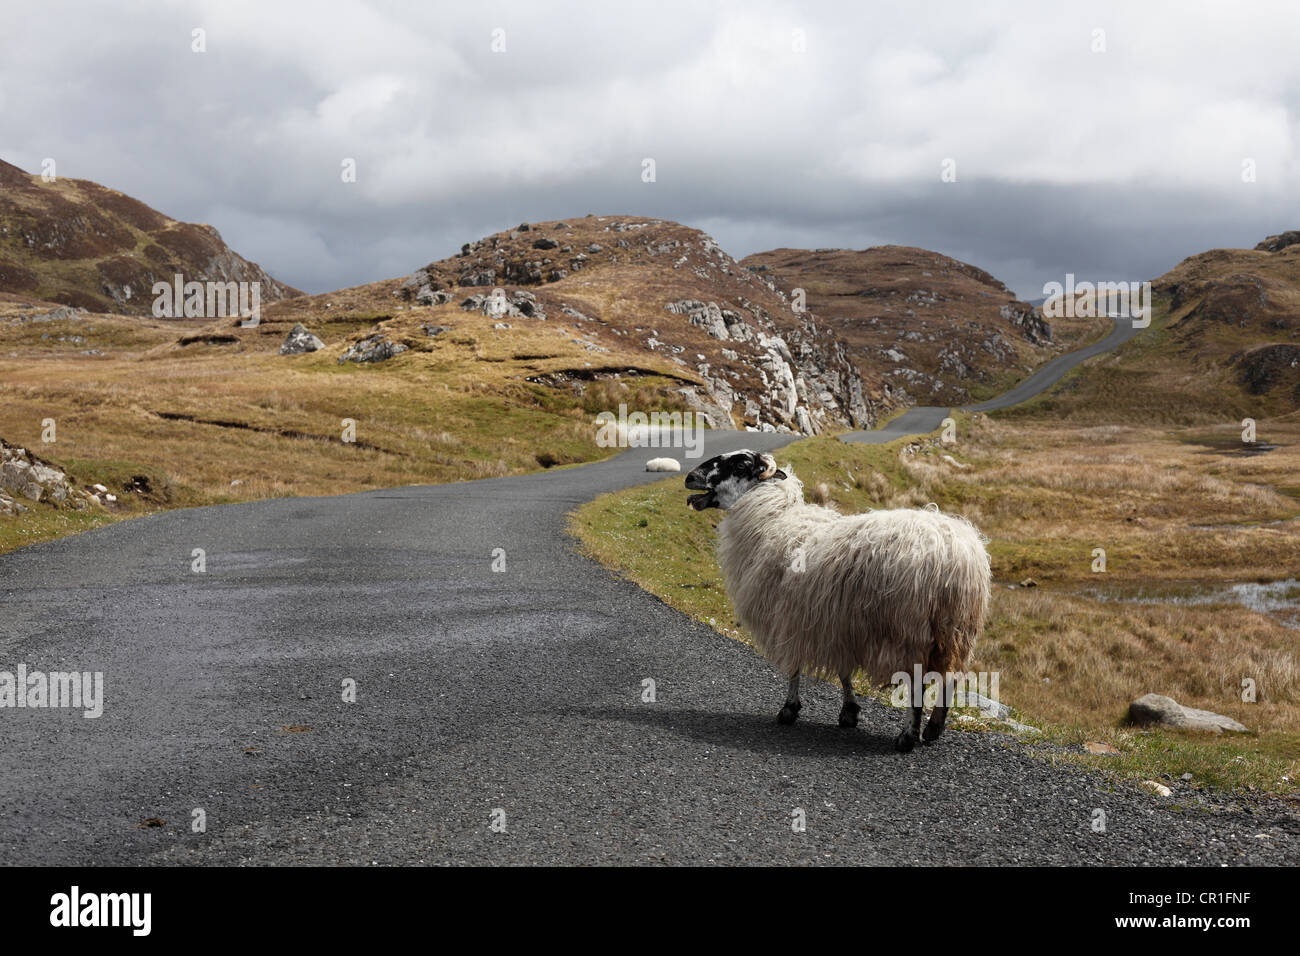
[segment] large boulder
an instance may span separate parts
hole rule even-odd
[[[324,347],[324,342],[300,323],[296,323],[287,336],[279,350],[279,354],[284,355],[301,354],[318,350]]]
[[[1219,734],[1225,731],[1241,733],[1249,732],[1248,728],[1231,718],[1208,711],[1185,707],[1166,696],[1149,693],[1130,703],[1129,718],[1132,723],[1141,726],[1154,726]]]

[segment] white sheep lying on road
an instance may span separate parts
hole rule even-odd
[[[756,646],[790,681],[787,699],[778,719],[793,724],[801,707],[798,693],[800,672],[839,677],[845,694],[839,725],[856,726],[859,706],[854,698],[850,677],[860,668],[877,684],[888,683],[896,673],[914,674],[914,667],[945,675],[945,696],[933,710],[922,739],[933,742],[943,731],[952,694],[948,675],[963,672],[988,611],[991,575],[983,537],[968,520],[927,509],[882,510],[847,516],[804,501],[801,481],[777,469],[773,457],[745,450],[715,457],[697,467],[685,479],[687,489],[704,492],[688,498],[692,508],[719,507],[729,512],[719,527],[718,558],[737,617],[753,636]],[[913,685],[910,720],[895,742],[898,751],[909,752],[922,735],[923,687]]]

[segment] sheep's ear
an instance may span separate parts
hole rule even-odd
[[[787,474],[783,471],[778,469],[771,477],[774,480],[783,480],[787,478]]]

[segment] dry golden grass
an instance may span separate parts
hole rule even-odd
[[[379,290],[346,290],[315,303],[295,300],[268,308],[260,328],[233,330],[229,321],[202,323],[101,315],[54,322],[19,323],[0,316],[0,434],[69,470],[80,484],[102,483],[121,496],[117,516],[165,507],[210,504],[288,495],[336,494],[376,488],[501,476],[602,457],[588,405],[621,398],[648,407],[678,407],[681,376],[611,346],[609,353],[587,350],[562,323],[515,320],[513,329],[494,329],[492,319],[451,307],[379,310],[388,287]],[[22,518],[0,518],[0,547],[8,549],[81,525],[43,519],[43,505]],[[339,364],[337,358],[351,340],[378,329],[410,350],[374,365]],[[285,357],[275,351],[294,321],[305,320],[328,344],[318,353]],[[560,374],[581,377],[605,368],[611,374],[588,396],[529,382],[532,377]],[[234,344],[179,346],[179,339],[202,332],[234,334]],[[148,478],[148,493],[124,491],[137,474]],[[56,422],[56,442],[42,443],[43,420]],[[431,338],[420,327],[427,323],[450,329]],[[344,441],[346,419],[355,421],[355,442]]]

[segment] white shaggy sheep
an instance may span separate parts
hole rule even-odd
[[[947,675],[963,672],[988,611],[991,573],[983,536],[968,520],[927,509],[882,510],[847,516],[804,501],[801,481],[777,469],[773,457],[745,450],[709,459],[686,476],[686,488],[704,492],[688,498],[692,508],[719,507],[729,512],[719,527],[718,558],[737,617],[753,636],[756,646],[791,682],[779,721],[793,724],[801,706],[798,693],[800,672],[839,677],[845,693],[840,726],[856,727],[858,708],[850,679],[859,668],[880,685],[898,673],[931,672]],[[894,742],[899,751],[909,752],[921,736],[922,687],[913,686],[910,721]],[[934,708],[922,738],[929,743],[942,733],[951,699],[951,683],[945,678],[945,696]]]
[[[652,458],[646,462],[645,470],[648,472],[679,472],[681,468],[680,464],[676,459],[668,457]]]

